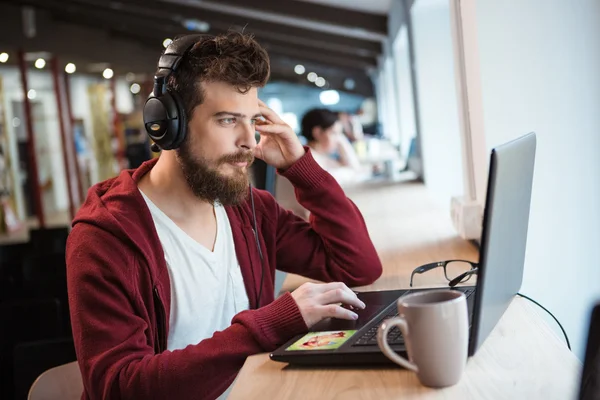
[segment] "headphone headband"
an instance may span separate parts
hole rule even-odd
[[[158,68],[154,77],[154,86],[153,93],[155,97],[165,93],[167,80],[173,72],[175,72],[183,58],[200,39],[207,36],[200,34],[194,34],[192,35],[187,35],[176,39],[170,44],[167,47],[161,56],[158,63]]]

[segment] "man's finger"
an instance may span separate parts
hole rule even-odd
[[[258,126],[268,125],[272,124],[272,122],[268,120],[264,119],[258,119],[256,120],[255,121],[255,125]]]
[[[286,129],[286,127],[278,124],[267,124],[265,125],[255,125],[255,129],[260,133],[271,134],[275,135],[278,134],[282,134]]]
[[[330,304],[338,304],[340,303],[353,306],[359,309],[365,309],[365,304],[360,300],[357,297],[354,293],[349,293],[342,289],[338,288],[333,290],[328,291],[320,295],[317,299],[318,302],[323,305]]]
[[[285,123],[275,112],[265,105],[260,105],[259,108],[263,117],[272,122],[278,124],[285,124]]]
[[[356,296],[356,293],[349,288],[348,286],[341,282],[331,282],[329,283],[319,284],[321,291],[321,293],[340,288],[352,295]]]
[[[322,318],[336,318],[350,320],[354,320],[358,319],[358,315],[355,313],[338,305],[331,304],[329,305],[321,306]]]

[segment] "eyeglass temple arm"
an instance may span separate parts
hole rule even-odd
[[[476,267],[472,269],[461,274],[449,282],[449,286],[452,287],[456,286],[459,283],[466,277],[470,275],[478,273],[478,267]]]
[[[474,268],[478,267],[478,262],[471,261],[462,259],[454,259],[452,260],[446,260],[445,263],[458,262],[464,262],[468,263]]]
[[[412,287],[413,283],[413,278],[415,274],[421,274],[431,270],[438,267],[443,267],[444,263],[445,262],[433,262],[435,263],[426,264],[418,267],[413,270],[411,274],[410,281],[410,287]]]

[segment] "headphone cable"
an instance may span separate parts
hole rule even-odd
[[[527,296],[520,293],[517,293],[517,295],[530,301],[538,306],[548,313],[556,322],[562,331],[563,334],[566,340],[567,347],[571,350],[571,346],[566,331],[556,317],[547,309],[539,303],[531,298]]]
[[[261,276],[259,290],[258,295],[256,301],[256,308],[258,309],[260,306],[260,299],[262,295],[263,284],[265,267],[264,266],[264,260],[258,236],[258,233],[256,216],[252,186],[250,184],[250,194],[252,210],[253,222],[254,227],[253,230],[261,264]]]

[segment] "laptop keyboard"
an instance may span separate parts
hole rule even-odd
[[[377,345],[377,334],[380,323],[387,319],[392,318],[398,316],[398,312],[396,307],[392,307],[390,311],[387,313],[369,328],[352,346],[366,346]],[[404,340],[398,328],[394,327],[389,331],[388,336],[388,343],[393,344],[403,344]]]
[[[351,346],[370,346],[377,345],[377,334],[379,326],[384,320],[398,316],[397,307],[394,306],[385,314],[374,322],[372,324],[369,329],[362,334],[362,336]],[[393,327],[388,333],[388,343],[391,345],[400,345],[404,344],[404,339],[398,327]],[[464,293],[468,299],[474,292],[474,289],[468,289]]]

